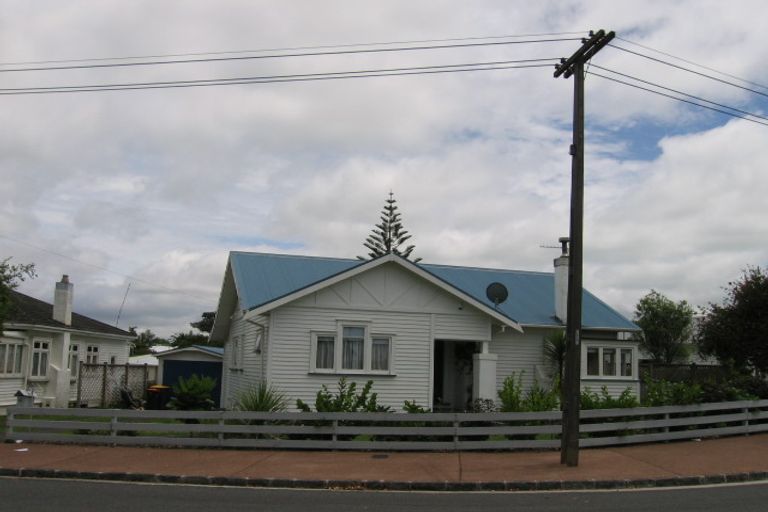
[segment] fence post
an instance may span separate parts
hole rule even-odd
[[[743,410],[745,416],[745,420],[741,423],[744,428],[744,435],[747,436],[749,435],[749,407],[745,407]]]
[[[107,375],[107,364],[106,361],[103,365],[102,379],[101,400],[101,407],[106,409],[106,397]]]
[[[13,433],[13,423],[15,415],[13,407],[7,408],[7,413],[5,429],[5,435],[6,439],[10,439]]]
[[[110,420],[110,437],[114,438],[115,437],[117,436],[117,418],[116,416],[112,416]],[[113,444],[117,444],[115,443],[113,442]]]
[[[458,414],[454,414],[453,424],[454,432],[453,440],[454,444],[454,449],[458,450],[459,440],[459,423]]]
[[[143,385],[142,392],[146,398],[146,391],[148,387],[148,363],[144,363],[143,376]]]
[[[670,431],[668,425],[667,425],[663,428],[663,432],[667,433]],[[665,413],[664,416],[664,420],[668,420],[670,419],[670,415],[669,413]]]
[[[82,379],[83,365],[83,361],[78,361],[77,385],[77,406],[80,407],[82,402]]]
[[[334,419],[333,421],[332,419],[332,443],[335,449],[338,439],[337,433],[338,425],[338,419]]]
[[[222,410],[220,417],[218,421],[218,424],[220,429],[217,436],[218,438],[220,448],[222,445],[223,447],[224,435],[223,427],[225,423],[224,417],[224,413]]]

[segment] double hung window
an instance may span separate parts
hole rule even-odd
[[[95,345],[88,345],[86,349],[86,364],[98,364],[99,360],[99,347]]]
[[[38,377],[42,378],[47,376],[48,363],[49,359],[50,342],[37,340],[33,341],[31,377]]]
[[[22,366],[24,346],[22,343],[9,343],[11,344],[2,343],[0,346],[0,376],[6,377],[13,376],[21,376],[22,372]]]
[[[313,332],[311,340],[311,358],[310,371],[320,373],[343,373],[388,374],[392,373],[392,336],[377,334],[372,334],[369,324],[339,323],[335,332]]]

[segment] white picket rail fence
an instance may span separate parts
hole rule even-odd
[[[551,449],[560,447],[561,411],[527,413],[432,413],[422,414],[378,413],[269,413],[230,411],[145,411],[110,409],[63,409],[10,407],[7,412],[6,440],[124,445],[353,450],[416,450],[421,451]],[[759,400],[662,407],[581,411],[580,446],[590,447],[768,432],[768,400]]]

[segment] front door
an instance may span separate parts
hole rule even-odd
[[[473,355],[476,350],[476,343],[467,341],[436,340],[434,354],[433,411],[438,412],[461,412],[469,410],[471,406],[473,393]]]

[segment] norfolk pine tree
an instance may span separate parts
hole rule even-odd
[[[391,191],[380,216],[381,223],[375,225],[371,235],[367,237],[363,244],[369,251],[368,255],[371,260],[387,254],[392,253],[408,259],[415,247],[414,245],[409,245],[402,249],[399,247],[411,238],[407,231],[403,229],[401,217]],[[418,263],[422,258],[416,258],[412,261]],[[358,255],[358,259],[368,259]]]

